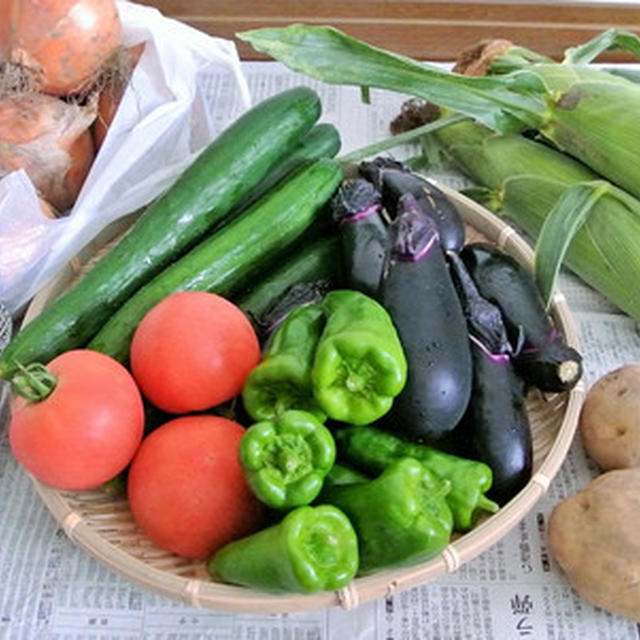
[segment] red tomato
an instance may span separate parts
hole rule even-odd
[[[127,481],[129,503],[135,520],[148,537],[160,547],[188,558],[205,558],[218,548],[236,538],[249,534],[259,526],[262,516],[262,507],[247,485],[238,459],[239,445],[245,429],[239,424],[223,417],[201,415],[180,417],[166,423],[153,432],[143,441],[131,465]]]
[[[16,395],[12,403],[12,415],[9,428],[10,445],[15,456],[37,479],[58,489],[81,490],[94,488],[118,474],[132,459],[142,439],[144,426],[144,412],[142,398],[133,378],[121,364],[104,354],[87,350],[73,350],[56,357],[47,366],[47,370],[58,379],[53,391],[44,400],[33,402]]]
[[[132,341],[130,357],[133,374],[144,395],[152,404],[170,413],[186,413],[208,409],[232,398],[240,392],[251,369],[258,363],[260,356],[259,342],[251,324],[239,308],[219,295],[203,292],[180,292],[167,297],[148,312],[137,327]]]

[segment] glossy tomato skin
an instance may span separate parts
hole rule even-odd
[[[230,399],[240,392],[251,369],[258,363],[260,356],[259,343],[253,327],[239,308],[223,297],[210,293],[193,291],[172,294],[160,302],[147,313],[138,326],[133,337],[130,355],[132,372],[145,397],[154,405],[167,412],[177,414],[206,410]]]
[[[244,429],[240,424],[225,418],[206,415],[180,417],[167,422],[145,438],[130,467],[127,484],[129,502],[134,519],[150,539],[162,548],[188,558],[206,558],[215,550],[230,541],[249,534],[261,525],[263,514],[263,507],[251,492],[244,478],[238,457],[239,448]]]
[[[132,459],[142,439],[144,427],[144,412],[142,398],[131,374],[118,362],[106,355],[88,350],[72,350],[64,353],[52,360],[46,367],[58,380],[51,394],[42,401],[32,402],[16,395],[12,400],[9,434],[11,448],[18,461],[40,481],[58,489],[81,490],[96,488],[122,471]]]

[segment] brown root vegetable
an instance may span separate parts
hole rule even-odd
[[[96,109],[95,100],[85,106],[67,103],[55,97],[34,93],[27,93],[0,98],[0,177],[21,168],[25,170],[41,197],[62,213],[73,205],[94,158],[94,146],[89,128],[95,117]]]
[[[581,411],[579,427],[585,449],[594,461],[604,470],[620,469],[640,466],[640,365],[625,365],[601,377],[591,388],[586,397]]]
[[[31,76],[40,91],[61,96],[79,92],[87,89],[99,74],[102,67],[117,50],[122,41],[122,30],[114,0],[4,0],[0,5],[0,64],[10,64],[19,67]]]
[[[580,596],[595,605],[619,615],[640,621],[640,538],[638,531],[640,524],[640,468],[611,471],[603,474],[582,490],[559,503],[553,510],[549,521],[548,532],[550,548],[560,566],[566,574],[571,585]]]
[[[144,50],[145,43],[141,43],[128,49],[123,49],[121,53],[114,61],[113,67],[107,70],[105,74],[104,86],[99,92],[97,116],[92,128],[94,143],[97,151],[99,150],[116,113],[134,69]]]

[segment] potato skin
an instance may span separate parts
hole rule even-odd
[[[640,466],[640,365],[625,365],[601,377],[590,389],[585,399],[580,417],[579,427],[585,449],[592,459],[604,470],[631,468]]]
[[[640,526],[640,468],[610,471],[599,476],[585,488],[557,504],[551,514],[548,527],[549,546],[557,561],[566,574],[571,585],[579,595],[593,604],[616,614],[640,621],[640,537],[638,533]]]

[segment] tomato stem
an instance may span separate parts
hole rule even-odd
[[[57,383],[57,378],[47,370],[45,366],[39,363],[33,363],[26,366],[16,362],[19,371],[11,380],[12,390],[17,394],[25,398],[34,402],[38,402],[43,400],[50,395],[55,388]]]

